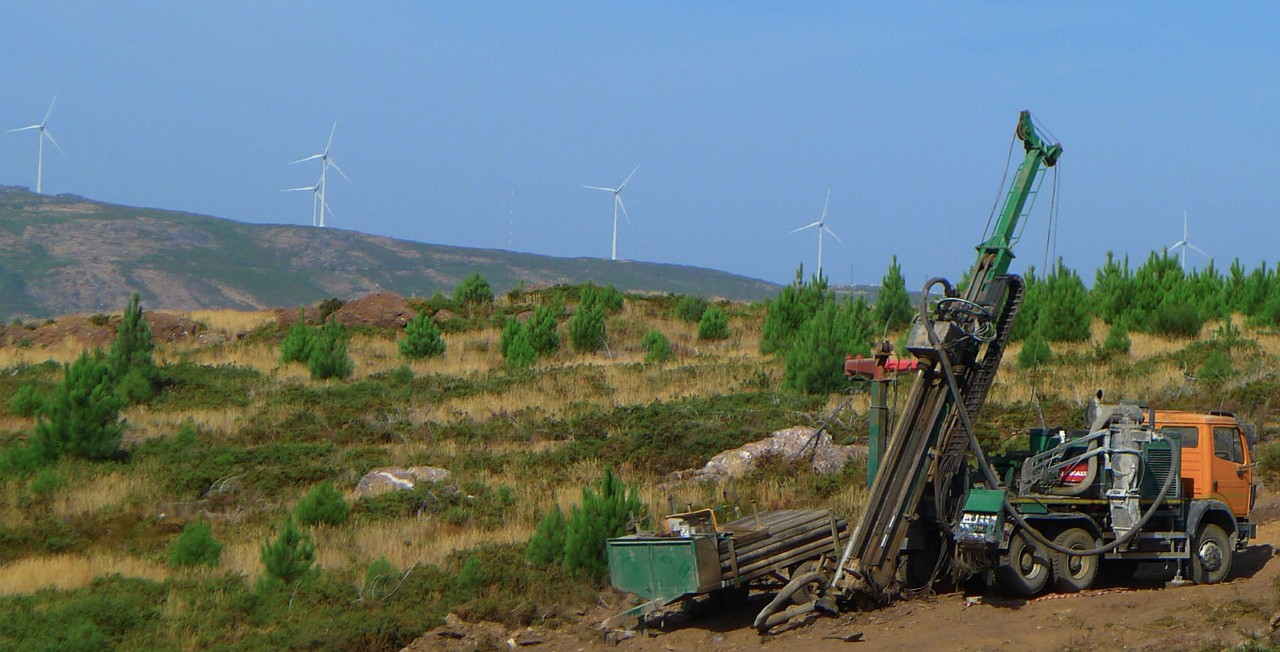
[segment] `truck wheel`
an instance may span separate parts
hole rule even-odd
[[[1194,541],[1191,559],[1192,579],[1198,584],[1211,584],[1223,581],[1229,575],[1232,559],[1232,551],[1229,540],[1224,530],[1216,524],[1204,524]]]
[[[1060,553],[1055,551],[1052,555],[1052,560],[1055,590],[1062,593],[1072,593],[1082,591],[1091,587],[1099,573],[1099,555],[1078,556]],[[1095,548],[1097,544],[1093,536],[1083,529],[1071,528],[1064,531],[1055,538],[1054,543],[1071,550],[1085,550]]]
[[[1011,537],[1007,559],[995,571],[997,585],[1004,592],[1023,597],[1033,597],[1043,590],[1051,573],[1051,562],[1044,549],[1027,538],[1023,532],[1019,531]]]

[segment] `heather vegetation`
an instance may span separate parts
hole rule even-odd
[[[125,309],[105,354],[75,346],[0,347],[0,401],[10,412],[0,423],[0,649],[399,649],[455,612],[470,621],[567,626],[585,617],[604,588],[601,540],[635,527],[655,527],[672,505],[718,506],[729,512],[822,505],[854,517],[864,501],[864,468],[856,464],[828,477],[779,461],[727,484],[673,480],[671,473],[703,466],[713,455],[785,428],[824,420],[840,444],[865,437],[867,395],[843,378],[841,362],[883,338],[900,343],[915,313],[896,263],[887,272],[879,306],[837,296],[822,277],[797,280],[764,304],[743,304],[686,296],[625,294],[594,286],[525,288],[495,297],[477,279],[466,292],[410,300],[414,315],[406,328],[341,327],[332,314],[310,309],[284,327],[269,313],[200,313],[203,330],[227,337],[154,342],[135,298]],[[1271,438],[1276,425],[1268,406],[1280,388],[1273,374],[1280,357],[1280,291],[1270,269],[1185,272],[1158,254],[1137,270],[1114,258],[1096,273],[1092,289],[1060,261],[1028,282],[1021,341],[1012,345],[977,429],[992,451],[1015,446],[1024,427],[1074,423],[1094,389],[1171,408],[1235,410],[1260,426],[1259,474],[1280,482],[1280,447]],[[364,473],[386,465],[448,469],[450,478],[378,496],[355,491]]]

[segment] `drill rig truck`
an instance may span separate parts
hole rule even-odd
[[[1229,575],[1233,553],[1244,549],[1256,530],[1248,515],[1256,497],[1248,432],[1230,412],[1200,414],[1149,409],[1139,404],[1104,404],[1099,391],[1081,429],[1037,429],[1029,433],[1029,449],[988,457],[973,427],[993,383],[1024,295],[1023,279],[1009,272],[1012,249],[1045,169],[1056,164],[1063,148],[1042,140],[1026,110],[1015,128],[1025,150],[996,223],[978,248],[978,260],[961,288],[942,278],[930,279],[923,288],[920,312],[908,336],[906,348],[915,358],[911,389],[890,430],[886,367],[891,347],[886,343],[874,359],[847,361],[846,373],[872,377],[867,507],[848,535],[835,515],[809,514],[809,522],[831,524],[821,533],[810,533],[800,548],[771,543],[783,558],[764,557],[751,568],[768,567],[768,572],[746,580],[733,572],[736,533],[703,518],[697,526],[676,517],[672,536],[609,541],[609,562],[615,587],[647,596],[662,594],[648,604],[669,603],[680,590],[686,596],[752,585],[760,579],[784,584],[754,621],[761,632],[810,612],[836,613],[841,605],[867,607],[932,587],[939,581],[990,580],[1007,592],[1030,597],[1045,590],[1080,591],[1092,586],[1104,562],[1120,570],[1144,561],[1172,562],[1198,583],[1219,582]],[[691,579],[662,591],[655,577],[678,567]],[[658,547],[678,540],[688,547],[675,556],[657,554]]]

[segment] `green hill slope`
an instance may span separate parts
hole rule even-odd
[[[713,270],[686,266],[583,258],[570,259],[504,251],[423,244],[349,231],[300,226],[260,225],[180,212],[107,204],[69,195],[41,196],[16,187],[0,187],[0,317],[53,315],[118,309],[132,292],[138,292],[149,309],[242,309],[301,305],[329,297],[349,298],[385,290],[408,296],[427,296],[437,290],[448,292],[467,274],[480,271],[500,293],[523,281],[531,286],[588,282],[616,285],[620,290],[682,293],[741,300],[758,300],[779,290],[776,284]]]

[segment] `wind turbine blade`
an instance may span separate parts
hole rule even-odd
[[[586,185],[581,186],[587,189],[593,189],[605,191],[609,192],[614,193],[618,192],[618,189],[603,187],[594,186]]]
[[[615,193],[615,198],[617,203],[619,207],[621,207],[625,219],[629,224],[629,216],[619,193]]]
[[[331,148],[333,138],[336,131],[336,125],[337,121],[335,120],[332,127],[324,152],[327,155]]]
[[[350,182],[349,178],[337,165],[331,158],[325,158],[326,164],[336,170],[345,179]]]
[[[824,206],[821,217],[818,223],[825,223],[825,217],[827,217],[830,194],[830,190],[828,190],[826,194],[826,198],[824,202]]]
[[[61,153],[65,153],[49,131],[46,129],[42,129],[41,132],[42,136],[48,138],[50,142],[52,142],[59,151]]]
[[[1177,249],[1186,245],[1187,241],[1185,240],[1181,240],[1169,246],[1168,245],[1168,250],[1172,252]]]
[[[827,228],[824,224],[823,229],[827,233],[833,236],[840,244],[846,248],[848,248],[846,244],[841,240],[837,234],[828,227]]]
[[[8,133],[10,133],[28,130],[35,129],[40,129],[42,125],[38,124],[28,126],[19,128],[17,128],[8,130]]]
[[[1193,244],[1188,243],[1186,246],[1191,249],[1200,253],[1208,258],[1212,258],[1212,256],[1198,247]]]
[[[317,189],[313,186],[311,187],[298,187],[285,189],[281,190],[282,192],[301,191],[314,191]]]
[[[57,98],[56,94],[51,101],[43,121],[42,120],[41,126],[46,124],[51,114],[52,109]]]
[[[790,233],[794,233],[798,232],[812,228],[822,226],[821,222],[814,222],[807,225],[790,231]]]
[[[616,190],[615,192],[621,192],[626,186],[634,175],[638,170],[639,166],[637,165],[620,186]]]
[[[322,158],[326,155],[322,154],[316,154],[307,157],[290,162],[290,164],[294,164]]]

